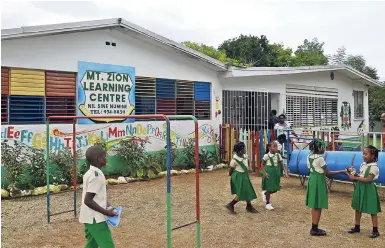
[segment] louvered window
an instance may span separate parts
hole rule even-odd
[[[136,76],[135,89],[135,115],[155,114],[155,109],[156,95],[155,88],[156,90],[155,83],[155,78],[137,77]]]
[[[19,96],[11,95],[9,105],[9,124],[41,124],[45,122],[44,97],[40,96]]]
[[[178,81],[176,85],[177,89],[177,114],[180,115],[194,115],[194,82],[190,81]]]
[[[75,97],[46,97],[46,117],[51,116],[76,116],[76,101]],[[55,123],[70,123],[74,122],[72,118],[67,118],[65,119],[51,119],[50,122]]]
[[[7,124],[8,122],[8,100],[9,96],[7,95],[1,95],[1,124]]]
[[[292,123],[293,127],[304,127],[327,126],[338,125],[338,90],[333,88],[315,87],[299,85],[286,85],[286,116],[288,121]]]
[[[1,68],[1,95],[9,95],[9,69],[7,68]]]
[[[8,110],[9,82],[9,69],[7,68],[1,68],[1,124],[7,124],[8,122]]]
[[[206,82],[197,82],[189,81],[158,78],[136,77],[135,96],[135,103],[136,101],[135,111],[137,115],[148,114],[183,115],[194,115],[199,119],[211,119],[211,84]]]
[[[195,82],[194,89],[194,97],[195,103],[194,110],[194,114],[197,118],[202,119],[210,119],[211,117],[211,85],[210,83],[202,82]]]
[[[175,80],[165,79],[161,79],[157,78],[156,81],[156,112],[157,114],[174,115],[176,114],[176,103]]]
[[[46,71],[46,117],[53,116],[72,116],[76,115],[76,73],[60,72],[50,71]],[[58,123],[72,123],[73,119],[70,118],[66,119],[52,119],[51,122]]]
[[[11,95],[18,95],[39,96],[45,96],[45,71],[34,70],[16,69],[11,69],[10,76],[10,91]]]

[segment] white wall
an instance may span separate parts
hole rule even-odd
[[[215,118],[215,97],[213,93],[220,94],[221,89],[217,75],[219,73],[209,66],[205,66],[196,60],[189,57],[171,48],[164,48],[155,42],[136,34],[129,35],[117,30],[100,30],[94,31],[30,38],[10,40],[3,40],[1,48],[2,54],[2,66],[48,70],[68,71],[77,72],[77,61],[84,61],[109,64],[126,65],[135,67],[137,76],[164,78],[185,80],[204,81],[212,83],[212,119],[219,122],[222,118]],[[105,41],[116,42],[116,47],[105,45]]]
[[[333,88],[338,88],[338,116],[339,116],[341,106],[343,101],[349,102],[351,106],[352,114],[351,118],[352,122],[352,126],[349,131],[355,132],[363,119],[354,120],[354,107],[353,90],[364,90],[364,116],[367,132],[369,129],[368,91],[368,87],[358,82],[354,82],[347,77],[339,73],[335,73],[334,81],[330,79],[330,72],[312,72],[310,73],[292,74],[284,75],[256,76],[228,78],[221,78],[223,90],[238,90],[257,91],[263,89],[268,89],[269,92],[274,93],[279,93],[280,95],[278,114],[285,108],[286,100],[285,99],[286,91],[286,84],[290,84],[314,86]],[[341,127],[341,119],[338,118],[338,123]]]

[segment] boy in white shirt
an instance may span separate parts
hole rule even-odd
[[[79,222],[85,224],[85,233],[87,240],[85,248],[95,248],[99,247],[108,248],[115,248],[112,238],[111,233],[106,221],[108,216],[114,216],[118,215],[113,208],[107,209],[107,207],[111,205],[107,203],[106,184],[106,180],[101,168],[106,165],[106,153],[103,147],[93,146],[86,150],[86,158],[90,166],[90,168],[83,177],[83,184],[82,203],[80,213]]]

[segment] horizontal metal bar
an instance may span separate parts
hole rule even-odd
[[[336,182],[346,184],[351,184],[352,186],[353,182],[349,181],[345,181],[333,179],[333,182]],[[375,183],[378,188],[384,188],[385,190],[385,185],[381,185],[380,183]],[[297,177],[301,176],[297,174],[289,173],[289,176]],[[307,176],[308,179],[309,175],[301,175],[302,176]]]
[[[110,118],[114,119],[118,118],[137,119],[159,119],[168,120],[168,118],[166,115],[156,114],[154,115],[106,115],[92,116],[94,115],[86,116],[51,116],[47,117],[47,120],[56,119],[69,119],[67,118],[76,119],[93,119]]]
[[[52,216],[58,215],[62,214],[72,212],[75,210],[73,209],[71,210],[65,211],[57,213],[51,214],[49,215]]]
[[[176,230],[187,226],[192,225],[197,223],[197,221],[195,221],[181,226],[175,227],[171,230]]]
[[[336,143],[340,143],[355,144],[362,144],[362,142],[355,141],[343,140],[337,140],[333,141]]]

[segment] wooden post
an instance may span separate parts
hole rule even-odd
[[[260,176],[261,162],[261,158],[262,160],[260,150],[260,132],[258,131],[256,131],[256,139],[255,146],[257,158],[257,176]]]
[[[255,163],[255,133],[253,130],[251,133],[251,156],[252,170],[254,171],[256,170]]]

